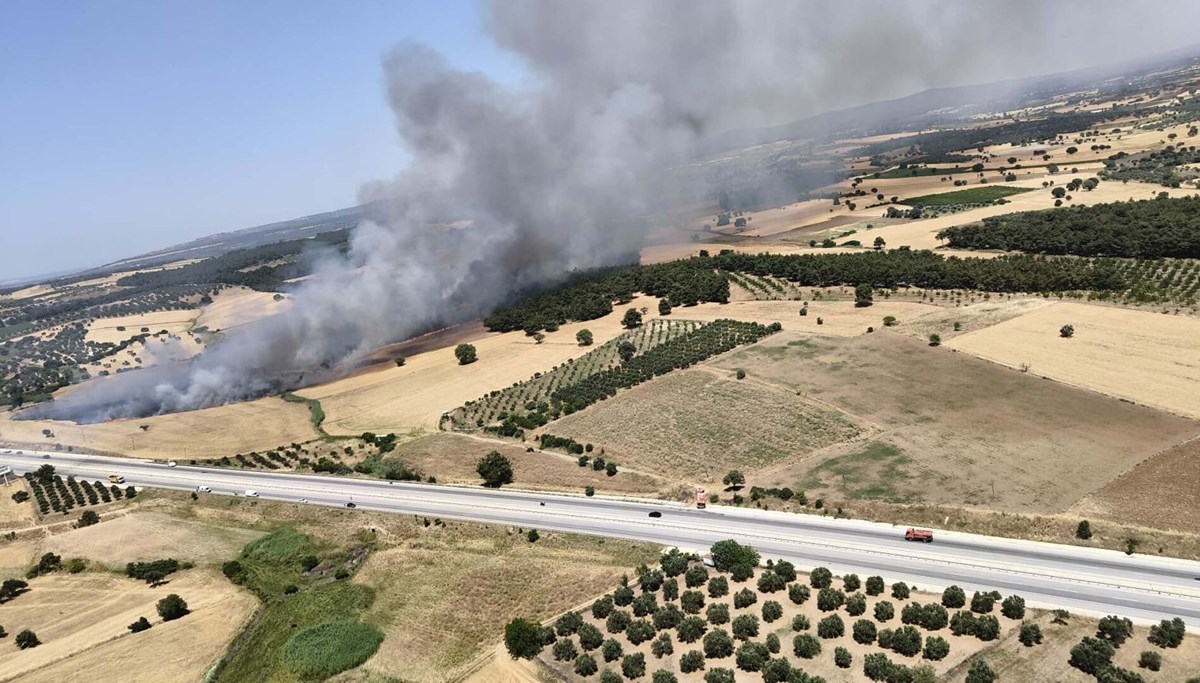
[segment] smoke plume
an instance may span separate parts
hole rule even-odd
[[[296,291],[289,311],[239,329],[188,363],[166,364],[93,382],[59,401],[27,411],[25,416],[95,421],[203,408],[251,398],[327,379],[360,354],[429,329],[481,315],[519,290],[553,283],[573,271],[634,260],[646,231],[637,217],[654,210],[672,189],[663,170],[690,162],[708,138],[731,129],[772,125],[855,103],[892,97],[929,87],[1051,70],[1038,60],[1051,53],[1042,25],[1069,17],[1040,3],[878,3],[657,0],[599,0],[591,2],[495,0],[486,8],[486,31],[500,47],[517,55],[528,72],[519,86],[500,85],[483,74],[457,71],[441,56],[419,45],[399,45],[383,58],[386,93],[401,138],[411,152],[411,165],[394,178],[364,185],[360,199],[382,203],[385,219],[358,226],[344,255],[326,254]],[[1071,29],[1063,28],[1055,50],[1070,42]],[[1090,20],[1073,13],[1071,27]]]

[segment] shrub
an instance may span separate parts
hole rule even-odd
[[[1043,640],[1043,636],[1039,625],[1034,623],[1024,623],[1020,626],[1018,640],[1027,647],[1031,647],[1036,644],[1040,644]]]
[[[623,680],[621,675],[613,671],[607,670],[601,672],[599,683],[622,683]]]
[[[772,571],[767,571],[760,575],[757,584],[758,591],[764,593],[773,593],[782,590],[787,586],[787,582],[780,576]]]
[[[901,611],[901,622],[904,624],[919,624],[923,614],[923,606],[919,603],[914,602],[904,606]]]
[[[691,643],[697,641],[704,635],[707,630],[707,623],[702,619],[694,616],[683,619],[676,628],[677,639],[682,643]]]
[[[186,616],[189,612],[187,604],[178,594],[170,594],[157,602],[156,608],[159,615],[164,621],[171,621]]]
[[[689,588],[696,588],[704,585],[709,579],[709,575],[707,569],[702,565],[697,565],[686,570],[685,577],[685,585]]]
[[[832,573],[827,568],[821,567],[816,567],[810,573],[810,584],[815,588],[819,589],[828,588],[832,582]]]
[[[1088,540],[1092,537],[1093,533],[1090,526],[1090,522],[1087,520],[1083,520],[1079,522],[1075,534],[1077,539]]]
[[[552,649],[552,653],[555,660],[562,661],[568,661],[576,659],[579,653],[573,641],[569,639],[557,640]]]
[[[678,679],[674,673],[665,669],[661,669],[653,672],[651,679],[651,683],[678,683]]]
[[[578,612],[568,611],[559,617],[555,623],[555,630],[559,636],[567,636],[575,634],[579,628],[584,623],[582,617]]]
[[[1159,671],[1161,667],[1162,657],[1158,652],[1150,651],[1144,651],[1140,654],[1138,666],[1152,671]]]
[[[940,605],[931,603],[923,606],[920,617],[919,624],[927,630],[936,631],[945,628],[948,624],[949,615],[946,609]]]
[[[143,616],[127,627],[131,633],[138,633],[150,629],[152,626],[147,618]]]
[[[613,594],[613,601],[616,605],[624,607],[630,605],[634,598],[634,592],[629,586],[624,585],[617,588]]]
[[[972,595],[970,608],[972,612],[979,613],[990,613],[993,608],[995,600],[994,596],[990,593],[984,593],[976,592]]]
[[[664,657],[672,655],[674,651],[672,640],[670,634],[663,632],[651,642],[651,652],[655,657],[660,659]]]
[[[14,641],[17,647],[22,650],[33,648],[41,644],[41,642],[33,631],[26,629],[18,633]]]
[[[877,603],[876,604],[873,611],[876,621],[881,622],[886,622],[894,618],[894,607],[891,602],[885,600]]]
[[[653,617],[653,622],[656,629],[661,630],[675,628],[685,617],[682,611],[676,606],[672,604],[668,604],[661,607],[654,612]],[[727,614],[728,608],[724,604],[719,607],[725,607]]]
[[[739,669],[752,672],[759,671],[769,659],[769,653],[763,644],[755,642],[745,642],[737,650],[735,654],[735,660]]]
[[[845,592],[850,593],[857,591],[861,586],[861,581],[857,574],[848,574],[843,577],[843,588]]]
[[[683,611],[689,614],[698,614],[705,605],[705,599],[702,592],[691,590],[683,593],[679,599],[680,605]]]
[[[606,630],[611,634],[620,633],[625,631],[632,620],[628,612],[621,610],[614,610],[608,617],[605,622]]]
[[[735,608],[742,609],[754,604],[757,602],[757,593],[747,588],[735,593],[733,597],[733,601]]]
[[[907,599],[910,595],[910,587],[903,582],[898,582],[893,584],[891,594],[894,599],[901,600]]]
[[[591,651],[601,646],[603,641],[603,637],[599,629],[595,626],[591,624],[585,623],[579,627],[577,633],[581,647],[586,651]]]
[[[576,659],[574,663],[574,670],[576,674],[585,677],[589,677],[593,675],[597,672],[598,668],[596,661],[591,655],[585,654],[581,654]]]
[[[477,355],[476,348],[470,344],[460,344],[456,346],[454,353],[460,365],[464,365],[472,363],[477,360]]]
[[[782,617],[783,612],[781,604],[776,601],[770,600],[763,603],[761,612],[763,620],[768,623],[773,623]]]
[[[997,680],[997,676],[984,659],[975,659],[970,665],[967,672],[966,683],[993,683]]]
[[[1096,637],[1106,640],[1112,643],[1114,647],[1120,647],[1132,634],[1133,626],[1131,620],[1111,615],[1100,619],[1098,625]]]
[[[895,665],[882,653],[872,653],[863,656],[863,671],[865,676],[872,681],[882,681],[888,678],[895,669]]]
[[[950,653],[950,645],[944,638],[937,636],[930,636],[926,638],[923,652],[923,656],[926,660],[935,661],[939,661],[945,658]]]
[[[649,641],[655,636],[656,630],[649,620],[643,619],[639,619],[631,622],[626,631],[626,636],[632,645],[637,645]]]
[[[915,655],[921,651],[922,647],[922,639],[920,634],[915,627],[906,625],[898,628],[891,632],[889,641],[886,647],[899,654],[910,657]],[[882,647],[884,639],[881,632],[880,637],[880,643]]]
[[[1178,648],[1183,641],[1186,631],[1185,624],[1179,617],[1171,620],[1163,620],[1157,625],[1151,626],[1148,639],[1150,643],[1163,648]]]
[[[1095,675],[1108,668],[1111,664],[1112,659],[1115,654],[1115,649],[1109,642],[1096,638],[1084,637],[1081,642],[1072,648],[1070,652],[1069,664],[1085,673]]]
[[[849,650],[843,647],[839,646],[834,649],[834,664],[840,668],[847,669],[852,666],[853,657]]]
[[[819,590],[817,598],[817,607],[822,611],[833,611],[839,608],[845,601],[845,595],[841,591],[827,587]]]
[[[98,514],[90,509],[84,512],[76,523],[76,527],[81,528],[97,524],[100,522],[100,518]]]
[[[613,596],[609,595],[604,595],[593,602],[591,609],[593,617],[599,619],[604,619],[612,612],[614,603]]]
[[[636,679],[645,675],[645,656],[641,653],[627,655],[622,659],[621,668],[622,672],[627,679]]]
[[[966,603],[966,598],[964,590],[956,585],[952,585],[943,591],[942,598],[942,605],[947,608],[956,609],[962,608]]]
[[[707,586],[708,595],[713,598],[717,598],[727,595],[729,591],[728,580],[722,576],[717,576],[710,579]]]
[[[768,650],[773,654],[778,654],[781,649],[781,644],[779,636],[775,633],[771,633],[766,636],[765,643]]]
[[[654,613],[658,608],[657,600],[652,593],[644,593],[633,600],[631,604],[634,616],[643,617]]]
[[[606,662],[612,662],[620,658],[623,653],[620,643],[614,639],[610,638],[605,640],[601,647],[601,652],[603,657]]]
[[[741,640],[745,641],[757,636],[759,632],[759,620],[756,616],[749,614],[744,614],[735,618],[732,623],[732,629],[734,636]]]
[[[497,451],[492,451],[477,462],[476,471],[484,481],[483,486],[491,488],[499,488],[505,484],[511,484],[513,480],[513,468],[510,460]]]
[[[714,668],[707,671],[704,678],[704,683],[735,683],[734,671],[726,668]]]
[[[860,619],[854,622],[852,629],[852,636],[855,641],[861,644],[869,644],[875,641],[877,634],[877,629],[875,623],[867,619]]]
[[[662,592],[664,600],[676,600],[679,596],[679,587],[678,580],[673,577],[662,582]]]
[[[540,627],[537,623],[521,618],[514,618],[505,626],[504,640],[507,651],[514,658],[530,659],[537,655],[542,649],[542,643],[539,635]]]
[[[763,683],[786,683],[793,672],[791,665],[786,658],[774,658],[766,662],[761,668]]]
[[[788,587],[789,599],[795,604],[803,604],[809,599],[811,592],[808,587],[800,584],[793,584]]]
[[[703,650],[706,657],[712,659],[719,659],[731,656],[734,651],[733,639],[730,637],[729,633],[721,629],[716,629],[706,634],[703,639]]]
[[[1024,599],[1019,596],[1013,595],[1007,597],[1002,601],[1001,608],[1002,615],[1010,619],[1017,620],[1023,619],[1026,611]]]
[[[383,639],[383,634],[379,630],[357,621],[332,621],[315,625],[298,632],[285,642],[281,650],[283,660],[304,679],[324,679],[360,665],[375,653]]]
[[[794,616],[791,624],[793,631],[801,631],[808,630],[811,625],[807,615],[799,614]]]
[[[706,613],[707,620],[710,624],[717,625],[728,623],[730,619],[729,605],[723,604],[715,603],[708,606]]]
[[[826,639],[830,639],[840,637],[844,634],[844,623],[837,613],[823,618],[817,625],[817,632],[820,637]]]

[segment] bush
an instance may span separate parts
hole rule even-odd
[[[769,653],[763,644],[755,642],[745,642],[737,650],[735,654],[735,660],[738,668],[743,670],[752,672],[759,671],[766,663],[770,659]]]
[[[926,638],[923,653],[924,659],[932,661],[939,661],[945,658],[950,653],[950,645],[944,638],[937,636],[930,636]]]
[[[622,676],[614,671],[606,670],[601,673],[599,681],[601,683],[622,683]]]
[[[785,579],[772,571],[767,571],[760,575],[757,585],[758,591],[764,593],[773,593],[784,589],[788,585]]]
[[[492,451],[477,462],[476,471],[484,481],[483,486],[491,488],[499,488],[505,484],[511,484],[513,480],[513,468],[510,460],[497,451]]]
[[[969,666],[966,678],[966,683],[993,683],[997,680],[997,676],[984,659],[975,659]]]
[[[829,569],[822,567],[816,567],[810,573],[810,584],[815,588],[819,589],[828,588],[832,582],[832,574]]]
[[[560,616],[555,623],[555,630],[559,636],[567,636],[575,634],[583,623],[583,618],[578,612],[568,611]]]
[[[599,598],[593,602],[591,610],[593,617],[599,619],[604,619],[614,610],[614,600],[612,595],[606,595]]]
[[[945,628],[948,624],[949,615],[946,609],[940,605],[931,603],[923,606],[918,624],[927,630],[932,631],[936,631]]]
[[[622,585],[613,592],[613,601],[616,605],[624,607],[630,605],[634,598],[634,593],[631,587]]]
[[[956,585],[952,585],[945,589],[942,595],[942,605],[947,608],[956,609],[962,608],[966,603],[966,598],[964,590]]]
[[[875,641],[877,634],[877,629],[875,623],[867,619],[860,619],[854,622],[852,629],[852,636],[855,641],[861,644],[869,644]]]
[[[606,630],[611,634],[624,632],[632,621],[629,613],[622,610],[614,610],[606,620]]]
[[[623,659],[621,665],[622,672],[627,679],[636,679],[645,675],[645,656],[641,653],[626,655]]]
[[[803,614],[794,615],[791,625],[793,631],[804,631],[809,629],[811,625],[807,616]]]
[[[658,608],[657,601],[653,593],[644,593],[633,600],[631,604],[634,616],[643,617],[654,613]]]
[[[865,676],[872,681],[883,681],[889,677],[895,669],[895,665],[882,653],[872,653],[863,656],[863,671]]]
[[[1100,619],[1098,625],[1096,637],[1106,640],[1112,643],[1114,647],[1120,647],[1132,634],[1133,626],[1131,620],[1111,615]]]
[[[511,657],[529,659],[534,657],[542,650],[542,643],[539,635],[540,627],[537,623],[521,618],[514,618],[505,626],[504,639],[506,648]]]
[[[857,591],[861,586],[861,581],[857,574],[848,574],[843,577],[843,588],[845,592],[850,593]]]
[[[1043,636],[1039,625],[1034,623],[1024,623],[1020,626],[1018,639],[1025,647],[1031,647],[1036,644],[1040,644],[1043,640]]]
[[[589,623],[585,623],[579,627],[577,633],[581,647],[586,651],[591,651],[601,646],[603,641],[603,637],[599,629],[595,626]]]
[[[576,659],[579,654],[573,641],[569,639],[557,640],[552,649],[552,653],[555,660],[562,661],[567,661]]]
[[[845,595],[841,591],[831,588],[823,588],[818,592],[817,601],[818,608],[822,611],[833,611],[839,608],[845,601]]]
[[[1150,643],[1163,648],[1178,648],[1183,641],[1186,631],[1185,624],[1179,617],[1171,620],[1163,620],[1157,625],[1151,626],[1148,639]]]
[[[100,518],[98,514],[92,510],[84,511],[76,523],[76,528],[81,528],[97,524],[100,522]]]
[[[127,627],[131,633],[138,633],[150,629],[152,626],[147,618],[143,616]]]
[[[898,582],[893,584],[891,594],[894,599],[901,600],[908,599],[910,595],[910,587],[903,582]]]
[[[41,644],[41,642],[33,631],[26,629],[17,634],[14,641],[17,647],[22,650],[33,648]]]
[[[742,609],[754,604],[757,602],[757,593],[747,588],[734,594],[733,599],[734,608]]]
[[[709,579],[709,574],[706,568],[702,565],[697,565],[687,569],[684,575],[685,585],[689,588],[697,588],[705,584]]]
[[[833,663],[838,665],[838,669],[850,669],[850,667],[854,662],[854,657],[847,648],[841,646],[833,648]]]
[[[1075,534],[1077,539],[1088,540],[1092,537],[1093,533],[1090,526],[1090,522],[1087,520],[1083,520],[1079,522]]]
[[[785,658],[775,658],[770,660],[763,665],[761,670],[764,683],[786,683],[794,672],[789,661]]]
[[[188,605],[178,594],[170,594],[157,602],[156,608],[159,615],[165,622],[181,618],[189,613]]]
[[[809,599],[811,592],[808,587],[800,584],[790,584],[788,591],[790,600],[795,604],[803,604]]]
[[[683,593],[679,599],[680,605],[683,611],[689,614],[698,614],[705,605],[705,599],[702,592],[691,590]]]
[[[1161,667],[1162,657],[1158,652],[1150,651],[1144,651],[1140,654],[1138,666],[1152,671],[1159,671]]]
[[[841,637],[845,633],[844,623],[838,615],[834,614],[823,618],[817,625],[817,632],[820,637],[826,639]]]
[[[735,618],[732,623],[732,630],[735,637],[744,641],[757,636],[759,632],[759,620],[756,616],[749,614],[744,614]]]
[[[763,603],[761,612],[763,620],[768,623],[773,623],[782,617],[783,612],[781,604],[776,601],[770,600]]]
[[[574,663],[574,669],[575,673],[581,676],[586,677],[592,676],[597,672],[598,668],[596,661],[591,655],[585,654],[581,654],[576,659]]]
[[[678,679],[674,673],[665,669],[661,669],[653,672],[651,679],[651,683],[678,683]]]
[[[701,652],[695,650],[691,650],[681,656],[679,665],[681,673],[691,673],[697,671],[703,670],[705,666],[705,659]]]
[[[703,650],[706,657],[712,659],[718,659],[728,657],[732,655],[734,651],[733,639],[730,637],[729,633],[721,629],[717,629],[707,633],[703,639]]]
[[[735,683],[734,671],[726,668],[715,668],[706,672],[704,679],[704,683]]]
[[[865,591],[868,596],[877,596],[882,594],[885,588],[885,583],[881,576],[871,576],[866,579],[865,584]]]
[[[697,641],[704,635],[707,630],[707,623],[699,617],[692,616],[684,619],[680,622],[676,629],[677,638],[682,643],[691,643]]]
[[[632,645],[637,645],[649,641],[655,636],[656,630],[649,620],[643,619],[639,619],[631,622],[626,631],[626,636]]]
[[[454,353],[460,365],[464,365],[472,363],[477,360],[477,353],[474,345],[468,344],[460,344],[456,346]]]
[[[910,657],[920,652],[922,648],[922,637],[915,627],[906,625],[898,628],[891,632],[886,647],[884,643],[883,631],[880,635],[880,645],[888,648],[899,654]]]
[[[672,640],[669,633],[661,633],[651,642],[651,652],[655,657],[660,659],[664,657],[672,655],[674,651]]]
[[[1084,637],[1081,642],[1072,648],[1070,652],[1069,664],[1087,674],[1096,675],[1109,667],[1115,652],[1114,647],[1107,641],[1089,637]]]
[[[1007,597],[1002,601],[1001,608],[1002,615],[1010,619],[1017,620],[1023,619],[1026,611],[1024,599],[1016,595],[1012,595]]]
[[[383,634],[375,628],[356,621],[333,621],[315,625],[300,631],[291,637],[282,647],[282,656],[289,666],[306,679],[323,679],[360,665],[375,653],[383,639]],[[531,624],[536,630],[537,624]]]
[[[601,647],[601,652],[603,657],[606,662],[611,662],[615,661],[622,656],[623,652],[621,645],[617,640],[610,638],[605,640]]]
[[[975,592],[972,597],[970,607],[972,612],[983,614],[991,612],[994,606],[995,598],[991,593],[987,593]]]
[[[728,594],[729,590],[728,580],[722,576],[717,576],[709,579],[707,587],[708,595],[713,598],[723,597]]]
[[[882,623],[889,621],[894,617],[894,607],[891,602],[885,600],[877,603],[873,609],[875,620]]]

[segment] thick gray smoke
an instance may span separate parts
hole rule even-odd
[[[529,72],[521,87],[503,87],[481,74],[456,71],[441,56],[415,44],[398,46],[384,58],[387,97],[413,161],[398,177],[364,186],[361,199],[383,202],[386,220],[358,226],[346,255],[327,255],[297,291],[290,311],[236,331],[189,363],[159,366],[94,382],[60,401],[27,411],[26,416],[94,421],[203,408],[255,397],[325,379],[358,355],[438,325],[477,317],[518,290],[554,282],[574,270],[629,262],[640,248],[645,230],[637,217],[653,210],[669,189],[663,169],[688,162],[708,137],[732,129],[776,124],[850,104],[906,94],[924,88],[1052,70],[1039,59],[1063,50],[1063,35],[1090,19],[1076,15],[1052,17],[1041,3],[881,3],[647,0],[495,0],[486,11],[486,28],[497,44],[519,56]],[[1055,35],[1056,45],[1047,43],[1049,23],[1071,21]]]

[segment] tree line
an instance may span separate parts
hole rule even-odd
[[[1164,258],[1200,258],[1200,196],[1120,202],[1042,211],[1033,211],[986,218],[980,223],[948,228],[939,232],[937,237],[948,241],[949,247],[971,249],[994,249],[1056,255],[1129,257],[1145,259]]]

